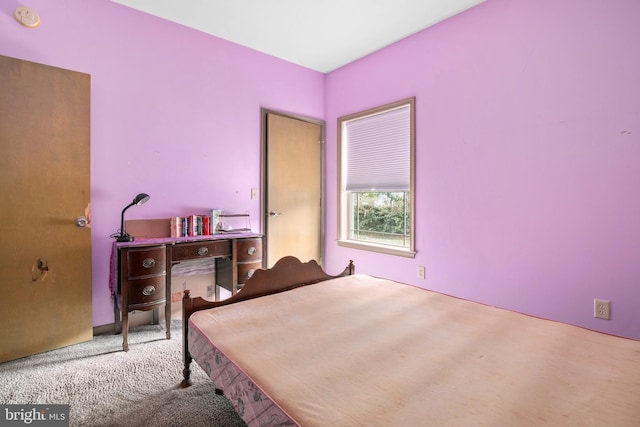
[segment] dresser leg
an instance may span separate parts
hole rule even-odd
[[[112,296],[114,309],[114,334],[119,334],[121,331],[121,319],[120,308],[118,307],[117,298],[115,292]]]
[[[129,327],[128,322],[128,313],[127,311],[123,311],[122,316],[122,324],[123,346],[123,351],[127,352],[129,350],[128,341],[128,331]]]
[[[121,315],[120,310],[121,309],[117,308],[114,311],[114,334],[120,334],[122,330]]]
[[[165,305],[165,311],[166,331],[166,339],[171,339],[171,301],[170,303],[171,294],[167,295],[167,301]]]

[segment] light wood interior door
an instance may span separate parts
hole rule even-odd
[[[322,122],[297,118],[266,111],[265,164],[265,195],[263,204],[265,217],[265,233],[267,237],[267,266],[271,267],[283,256],[294,255],[304,262],[314,259],[322,265],[323,252],[323,145],[324,135]]]
[[[90,75],[6,57],[0,55],[0,140],[3,148],[0,157],[0,343],[0,362],[92,339],[91,228],[76,225],[77,217],[87,216],[90,199]]]

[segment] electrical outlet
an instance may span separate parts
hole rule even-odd
[[[594,299],[594,317],[606,320],[610,320],[611,316],[610,301]]]
[[[424,280],[425,278],[425,267],[423,266],[418,266],[417,269],[417,275],[418,279],[420,279]]]
[[[214,285],[210,285],[212,284],[208,285],[207,286],[207,298],[213,298],[214,294]]]
[[[258,198],[258,189],[256,188],[252,188],[251,191],[251,200],[257,200]]]

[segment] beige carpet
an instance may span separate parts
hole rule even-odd
[[[240,427],[245,425],[226,398],[214,394],[214,385],[196,363],[192,364],[192,386],[183,390],[178,386],[182,378],[181,323],[175,320],[172,325],[172,340],[165,340],[164,327],[157,325],[143,326],[131,329],[129,336],[130,351],[126,353],[121,351],[122,335],[107,334],[94,337],[92,341],[0,364],[0,404],[70,404],[70,426],[194,426]]]

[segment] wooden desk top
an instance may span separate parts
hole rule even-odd
[[[114,248],[118,249],[122,248],[140,246],[147,246],[185,243],[192,242],[216,240],[251,238],[262,237],[262,234],[251,232],[245,232],[241,233],[220,233],[212,235],[205,235],[181,237],[165,237],[143,238],[137,238],[131,242],[114,242]]]

